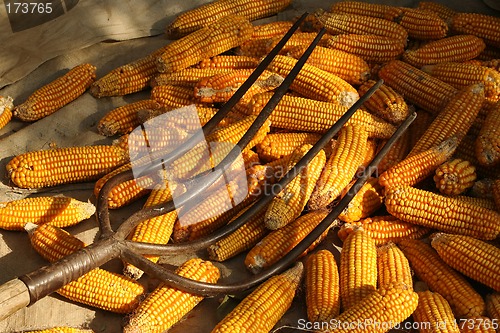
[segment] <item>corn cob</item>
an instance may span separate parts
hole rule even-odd
[[[55,112],[81,95],[86,91],[95,79],[95,67],[89,64],[83,64],[72,68],[69,72],[40,88],[30,95],[26,101],[13,109],[13,115],[23,121],[35,121],[45,117]]]
[[[341,1],[336,3],[331,6],[329,11],[337,13],[358,14],[362,13],[362,15],[366,16],[375,17],[381,19],[392,20],[392,18],[388,18],[389,13],[394,13],[394,11],[399,11],[399,13],[396,13],[393,18],[395,18],[401,15],[403,11],[402,7],[397,7],[381,4],[372,3],[368,3],[360,1]]]
[[[384,83],[403,96],[408,102],[416,105],[433,114],[439,113],[456,92],[456,89],[440,80],[436,79],[420,70],[408,64],[398,60],[393,60],[384,65],[378,73],[380,78],[384,80]]]
[[[405,158],[410,149],[411,131],[407,130],[396,142],[380,162],[377,169],[377,173],[381,174],[397,164]],[[385,143],[381,143],[379,147],[383,147]]]
[[[228,15],[216,20],[213,24],[198,30],[167,45],[161,54],[157,57],[156,62],[157,70],[162,73],[175,72],[196,64],[205,58],[209,58],[215,56],[231,49],[241,44],[250,38],[253,32],[253,27],[246,17],[239,15]]]
[[[475,155],[481,165],[488,166],[492,166],[500,163],[500,136],[498,132],[500,124],[500,102],[498,102],[492,110],[487,115],[485,121],[481,127],[480,131],[475,143]]]
[[[409,153],[409,157],[416,155],[440,143],[444,140],[453,136],[457,137],[459,141],[465,136],[478,114],[484,99],[484,90],[481,84],[475,84],[462,89],[457,93],[454,97],[437,116],[418,141]]]
[[[411,136],[409,145],[407,153],[408,154],[411,148],[415,146],[416,143],[422,136],[435,118],[434,115],[421,109],[416,111],[417,117],[413,123],[411,124],[407,133],[410,132]]]
[[[487,294],[485,298],[487,313],[488,317],[492,318],[490,319],[500,320],[500,293],[496,292],[496,293]]]
[[[200,29],[209,27],[213,25],[222,18],[234,15],[239,15],[251,21],[273,15],[281,11],[288,6],[292,2],[289,0],[282,0],[278,1],[262,0],[257,1],[243,0],[231,1],[233,0],[218,0],[213,2],[188,11],[177,16],[171,24],[167,27],[166,32],[171,38],[180,38]]]
[[[403,122],[409,114],[409,110],[408,106],[401,95],[394,91],[393,89],[386,85],[382,84],[378,90],[363,104],[370,112],[383,119],[389,122],[397,124]],[[361,85],[358,89],[359,95],[363,95],[377,82],[373,80],[369,80]]]
[[[317,33],[313,32],[295,32],[286,43],[279,53],[280,55],[284,55],[288,56],[291,51],[295,48],[300,46],[302,47],[306,47],[313,42],[317,35]],[[265,42],[265,50],[266,54],[270,52],[279,42],[282,38],[282,36],[278,35],[270,38]],[[323,46],[331,36],[328,34],[324,34],[319,41],[318,46]]]
[[[193,94],[193,88],[180,86],[164,85],[154,87],[151,91],[151,99],[155,101],[161,105],[161,106],[168,107],[172,109],[177,108],[188,105],[193,104],[195,101]]]
[[[260,143],[256,145],[256,150],[259,156],[259,158],[266,162],[272,161],[290,155],[294,150],[302,145],[307,144],[313,145],[318,141],[321,135],[314,133],[307,133],[304,132],[300,133],[269,133]]]
[[[392,284],[400,282],[409,287],[407,288],[412,288],[413,284],[412,275],[408,260],[400,249],[392,242],[389,242],[377,248],[377,261],[378,283],[378,288],[381,289],[386,288]]]
[[[369,216],[382,206],[383,202],[382,189],[376,178],[369,178],[339,216],[339,219],[348,223],[358,221]],[[344,195],[348,193],[352,186],[349,186],[345,192]]]
[[[55,328],[50,328],[41,330],[29,331],[25,331],[25,333],[94,333],[94,331],[90,329],[83,329],[68,327],[53,327]]]
[[[405,43],[404,41],[382,36],[374,35],[348,34],[341,34],[330,37],[326,42],[325,46],[330,48],[347,52],[357,56],[370,63],[383,63],[397,58],[402,55],[405,49]]]
[[[258,154],[252,150],[248,149],[246,149],[242,151],[241,156],[244,162],[245,168],[247,170],[252,167],[260,164],[260,160]]]
[[[159,333],[167,330],[178,322],[200,302],[204,299],[202,296],[192,294],[170,287],[162,283],[145,299],[144,299],[130,317],[128,324],[124,328],[124,333],[133,333],[137,332],[150,333]],[[220,276],[220,270],[210,262],[197,258],[186,261],[176,271],[177,275],[197,281],[211,283],[216,283]]]
[[[418,305],[413,315],[415,322],[419,323],[420,331],[425,333],[436,332],[442,332],[459,333],[460,331],[451,308],[446,299],[437,292],[433,292],[426,290],[428,291],[421,291],[417,292],[418,296]]]
[[[485,304],[482,298],[464,277],[447,265],[429,245],[419,240],[401,240],[398,245],[408,259],[413,270],[418,278],[425,282],[429,286],[430,290],[438,293],[444,297],[450,305],[456,317],[460,318],[480,315],[484,315],[485,309]]]
[[[250,294],[243,299],[235,308],[218,323],[211,333],[236,332],[244,333],[247,332],[269,332],[290,307],[303,275],[303,264],[299,262],[294,266],[283,273],[272,277],[262,284]]]
[[[412,186],[420,182],[432,174],[439,166],[445,162],[452,156],[458,145],[458,140],[456,137],[452,137],[443,141],[438,145],[432,147],[418,154],[413,155],[404,159],[383,173],[379,177],[379,183],[386,188],[389,187],[403,185]]]
[[[499,211],[500,213],[500,179],[496,179],[493,185],[492,191],[493,189],[493,198],[495,202],[497,211]]]
[[[437,168],[433,179],[436,184],[436,186],[441,193],[448,195],[457,195],[462,193],[472,187],[476,178],[475,168],[469,161],[458,159],[454,159],[445,163],[444,163]]]
[[[349,184],[360,164],[362,163],[367,142],[367,133],[363,127],[347,125],[339,133],[338,139],[334,151],[328,160],[319,179],[308,203],[308,208],[312,210],[326,207],[329,204],[339,196],[344,188]]]
[[[322,210],[308,212],[282,228],[272,231],[251,249],[247,254],[244,261],[245,265],[254,275],[263,269],[268,267],[277,261],[292,249],[312,231],[327,215],[327,211]],[[302,255],[306,254],[317,246],[326,236],[328,231],[325,231]]]
[[[472,197],[478,198],[491,199],[493,198],[493,194],[492,192],[493,188],[494,180],[490,178],[484,178],[475,181],[468,194]]]
[[[150,100],[142,100],[137,102],[125,105],[114,109],[108,112],[99,122],[97,126],[97,129],[99,133],[105,136],[112,136],[118,133],[121,134],[125,134],[129,133],[140,124],[137,114],[138,111],[146,109],[154,110],[160,108],[160,106],[156,101]]]
[[[442,4],[436,2],[428,1],[421,1],[417,4],[419,9],[431,11],[435,13],[440,17],[447,22],[451,21],[450,20],[456,13],[454,10]]]
[[[225,69],[229,70],[238,69],[249,69],[254,68],[258,66],[259,60],[257,57],[242,56],[234,55],[218,55],[213,57],[204,59],[199,62],[196,66],[196,68],[203,69],[221,70]],[[256,34],[257,28],[256,26],[254,30],[254,35]]]
[[[321,46],[317,46],[307,60],[307,63],[321,69],[336,75],[350,84],[357,85],[361,84],[369,78],[369,66],[362,58],[347,52],[327,48]],[[292,48],[288,53],[288,55],[298,60],[307,48],[307,45]]]
[[[431,245],[445,262],[453,268],[467,276],[488,286],[496,291],[500,291],[500,281],[498,277],[500,273],[500,249],[495,246],[469,236],[437,233],[431,236],[432,241]]]
[[[427,229],[410,223],[404,222],[397,218],[390,215],[385,216],[378,216],[366,218],[356,222],[346,223],[342,225],[338,232],[339,237],[343,242],[349,233],[359,227],[363,228],[368,235],[373,239],[377,245],[381,245],[391,241],[396,243],[404,239],[419,239],[430,231]]]
[[[271,230],[275,230],[283,227],[299,217],[307,203],[320,176],[326,161],[325,153],[322,149],[303,170],[283,189],[274,197],[266,211],[264,221],[267,228]],[[287,168],[289,170],[311,149],[312,145],[303,145],[294,150],[290,157]]]
[[[34,197],[0,203],[0,228],[7,230],[23,230],[24,225],[29,222],[37,224],[49,224],[60,227],[65,227],[77,224],[81,221],[90,218],[95,212],[96,208],[92,203],[79,201],[68,197]]]
[[[335,258],[331,252],[327,250],[321,250],[308,256],[305,266],[306,303],[308,320],[312,322],[321,322],[326,321],[339,315],[340,310],[339,279],[339,272]]]
[[[387,13],[385,18],[399,23],[408,33],[408,37],[420,40],[434,40],[446,37],[448,32],[448,26],[446,22],[435,13],[431,11],[413,8],[394,8]]]
[[[442,231],[475,237],[481,239],[490,240],[496,238],[500,232],[500,226],[498,222],[500,218],[500,214],[496,212],[455,198],[449,197],[410,187],[400,186],[386,188],[385,204],[388,212],[404,221],[435,229]],[[446,215],[446,219],[442,218]]]
[[[495,333],[496,331],[495,327],[498,328],[498,323],[494,323],[490,318],[483,316],[473,316],[460,321],[459,325],[461,333]]]
[[[322,101],[338,103],[338,104],[349,107],[359,98],[357,91],[348,83],[335,75],[308,64],[305,64],[289,88],[305,97]],[[284,77],[286,77],[298,60],[291,57],[278,55],[274,59],[268,69]]]
[[[500,19],[496,17],[488,15],[473,13],[458,13],[454,15],[451,21],[451,28],[456,32],[463,34],[471,34],[482,38],[487,45],[496,47],[500,47]]]
[[[59,148],[41,151],[35,151],[22,154],[15,157],[6,165],[6,169],[10,178],[15,185],[22,188],[39,188],[52,186],[69,183],[82,182],[94,180],[127,162],[128,157],[125,151],[117,146],[90,146]]]
[[[484,42],[481,38],[471,35],[458,35],[440,39],[435,41],[432,41],[415,50],[408,50],[403,55],[403,60],[408,63],[416,67],[445,62],[459,62],[469,60],[475,58],[483,51],[486,46]]]
[[[151,81],[150,86],[153,87],[165,85],[170,86],[180,86],[193,88],[197,84],[200,79],[214,75],[228,73],[234,70],[233,69],[225,68],[215,68],[208,67],[204,68],[186,68],[182,70],[176,72],[157,74]]]
[[[6,97],[0,96],[0,129],[2,128],[11,120],[12,116],[12,111],[14,107],[12,97],[8,96]]]
[[[119,313],[127,313],[133,310],[139,303],[139,298],[145,291],[143,286],[137,282],[124,276],[98,268],[96,268],[87,273],[76,280],[71,282],[58,290],[57,293],[73,301],[88,305],[109,311]],[[34,249],[49,261],[54,262],[84,247],[86,245],[67,232],[63,230],[48,224],[38,226],[28,223],[25,227],[30,237],[30,241]]]

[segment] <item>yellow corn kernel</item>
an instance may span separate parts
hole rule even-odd
[[[447,36],[448,30],[448,26],[445,20],[435,13],[431,11],[414,8],[396,8],[395,10],[389,11],[386,15],[386,19],[392,20],[400,24],[408,33],[408,37],[423,40],[434,40],[444,38]]]
[[[419,240],[403,240],[398,242],[398,246],[409,260],[411,267],[414,271],[417,277],[423,281],[428,285],[430,290],[438,293],[446,299],[450,305],[456,317],[461,318],[485,314],[485,302],[481,296],[470,284],[463,276],[454,270],[443,261],[430,245]]]
[[[418,305],[413,315],[414,320],[420,324],[420,331],[425,333],[436,332],[442,332],[459,333],[460,330],[454,315],[450,306],[446,299],[437,292],[425,291],[418,291]]]
[[[435,13],[440,17],[447,22],[449,22],[452,17],[456,14],[456,12],[450,8],[442,4],[436,2],[428,1],[419,1],[418,6],[419,9],[431,11]]]
[[[486,115],[486,119],[481,127],[480,131],[475,143],[475,155],[480,164],[486,166],[493,166],[500,163],[500,136],[498,132],[498,129],[500,125],[500,102],[497,102],[492,110]]]
[[[485,298],[487,313],[488,317],[497,321],[500,320],[500,293],[496,292],[495,293],[487,294]]]
[[[6,97],[0,96],[0,129],[2,128],[11,120],[12,116],[12,111],[14,107],[12,97],[8,96]]]
[[[294,297],[303,275],[303,266],[301,262],[297,262],[294,266],[283,273],[272,277],[263,283],[249,295],[244,298],[231,312],[222,319],[212,331],[212,333],[235,332],[269,332],[272,328],[291,306]]]
[[[473,13],[458,13],[451,19],[451,28],[455,31],[461,34],[471,34],[482,38],[486,44],[496,47],[500,47],[500,18],[488,15]]]
[[[321,250],[308,256],[305,266],[305,279],[306,297],[307,315],[310,322],[321,322],[326,321],[339,315],[340,309],[340,299],[339,288],[340,284],[338,267],[335,258],[331,252],[327,250]]]
[[[378,90],[363,104],[370,112],[383,119],[394,124],[398,124],[404,121],[408,116],[410,111],[408,106],[403,97],[387,85],[382,84]],[[363,95],[377,82],[373,80],[369,80],[361,85],[358,89],[359,95]]]
[[[444,163],[437,168],[433,179],[436,184],[436,186],[441,193],[448,195],[457,195],[464,192],[473,186],[476,179],[475,167],[468,161],[459,159],[455,159]]]
[[[378,283],[378,288],[381,289],[386,288],[392,284],[400,282],[412,289],[413,284],[412,274],[408,260],[402,251],[392,242],[389,242],[377,248],[377,261]]]
[[[379,208],[382,206],[383,202],[382,188],[376,178],[369,178],[363,186],[359,190],[339,216],[339,219],[348,223],[358,221],[371,215]],[[342,196],[348,193],[351,189],[351,185],[353,185],[354,181],[346,188]]]
[[[84,93],[94,81],[96,68],[89,64],[83,64],[72,68],[69,72],[53,81],[40,88],[30,95],[25,102],[15,107],[13,111],[14,116],[23,121],[35,121],[52,114]]]

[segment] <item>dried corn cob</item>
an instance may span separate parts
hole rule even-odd
[[[280,51],[279,54],[288,56],[288,54],[293,49],[300,46],[304,46],[306,47],[313,42],[317,35],[317,32],[295,32]],[[283,37],[279,35],[268,39],[266,43],[265,42],[266,47],[265,51],[268,53],[277,45],[282,38]],[[328,34],[324,34],[319,41],[318,46],[323,46],[329,38],[331,36]]]
[[[471,187],[472,187],[476,178],[475,168],[469,161],[458,159],[454,159],[444,163],[437,168],[433,179],[436,184],[436,186],[441,193],[449,195],[457,195],[462,193]]]
[[[438,115],[417,142],[408,155],[410,157],[420,153],[440,143],[444,140],[453,136],[457,137],[459,141],[465,136],[478,114],[484,99],[484,90],[481,84],[475,84],[460,90]]]
[[[403,122],[409,114],[409,109],[403,97],[387,85],[382,84],[378,90],[363,104],[370,112],[387,121],[397,124]],[[363,95],[377,82],[373,80],[369,80],[361,85],[358,89],[359,95]]]
[[[440,17],[447,22],[457,13],[452,9],[442,4],[436,2],[426,1],[421,1],[417,4],[419,9],[431,11],[435,13]]]
[[[317,210],[306,213],[282,228],[273,231],[265,237],[248,252],[245,258],[245,266],[254,274],[271,265],[277,261],[292,249],[314,229],[327,215],[327,211],[323,210]],[[306,254],[313,249],[325,238],[328,231],[325,231],[302,255]]]
[[[339,216],[339,219],[345,222],[354,222],[369,216],[382,206],[383,202],[382,189],[376,178],[369,178]],[[351,190],[351,186],[349,186],[343,195],[347,194]],[[351,182],[351,185],[355,182]]]
[[[500,213],[500,179],[496,179],[493,185],[493,198],[495,202],[497,211],[499,211]]]
[[[301,262],[297,262],[294,266],[283,273],[272,277],[262,284],[249,295],[247,296],[227,315],[217,325],[212,331],[212,333],[235,332],[269,332],[278,321],[290,307],[303,274],[303,266]]]
[[[11,120],[12,116],[12,111],[14,107],[12,97],[8,96],[6,97],[0,96],[0,129],[2,128]]]
[[[418,292],[418,305],[413,315],[414,321],[420,323],[420,331],[425,333],[436,332],[442,332],[459,333],[460,331],[457,322],[450,306],[446,299],[437,292],[432,292],[427,290]]]
[[[500,18],[488,15],[473,13],[458,13],[454,15],[451,21],[451,28],[456,32],[463,34],[471,34],[482,38],[486,44],[496,47],[500,47]]]
[[[321,250],[308,256],[305,266],[306,303],[308,320],[312,322],[321,322],[326,321],[339,315],[340,310],[339,277],[339,272],[335,258],[331,252],[327,250]]]
[[[495,106],[487,115],[475,143],[475,155],[481,165],[488,166],[492,166],[500,163],[500,136],[498,132],[500,124],[500,102],[497,102]]]
[[[267,0],[252,1],[250,0],[217,0],[181,14],[175,18],[173,22],[167,27],[166,32],[171,38],[180,38],[200,29],[212,26],[218,21],[226,16],[239,15],[251,21],[273,15],[281,11],[288,6],[292,2],[289,0],[281,0],[277,1]]]
[[[157,71],[164,73],[175,72],[196,64],[206,58],[213,57],[239,45],[250,38],[253,32],[253,27],[246,17],[239,15],[230,15],[220,18],[216,18],[214,23],[200,29],[167,45],[161,54],[157,57],[156,61]]]
[[[322,149],[303,170],[283,189],[274,197],[266,211],[264,221],[267,228],[271,230],[275,230],[283,227],[299,217],[307,203],[325,165],[326,159],[325,153]],[[294,150],[290,157],[287,167],[289,171],[312,147],[312,145],[302,145]]]
[[[397,164],[405,158],[408,153],[410,149],[411,131],[407,130],[396,142],[391,148],[381,161],[378,166],[377,170],[378,174],[381,174]],[[383,147],[385,143],[381,143],[379,147]]]
[[[430,290],[438,293],[444,297],[450,305],[456,317],[460,318],[478,315],[483,315],[485,311],[485,304],[482,298],[462,275],[457,272],[447,265],[429,245],[419,240],[403,240],[397,244],[408,259],[417,277],[423,281],[429,286]]]
[[[353,14],[358,14],[362,13],[362,15],[367,16],[390,20],[392,19],[387,18],[389,12],[393,12],[395,10],[399,10],[399,13],[395,14],[394,18],[395,18],[401,15],[403,10],[401,7],[397,7],[381,4],[372,3],[368,3],[360,1],[341,1],[334,4],[330,7],[330,12],[342,13]]]
[[[270,38],[263,38],[253,39],[251,38],[236,48],[234,52],[238,56],[242,56],[256,58],[261,58],[265,56],[268,52],[270,42]]]
[[[141,123],[137,116],[137,112],[141,110],[154,110],[160,108],[160,104],[152,100],[142,100],[116,108],[108,112],[99,122],[97,126],[97,129],[99,133],[105,136],[112,136],[118,133],[121,134],[126,134],[130,132]]]
[[[337,103],[344,106],[350,107],[359,97],[357,91],[348,83],[337,76],[309,64],[305,64],[291,85],[290,89],[306,97],[318,100]],[[286,77],[298,60],[291,57],[278,55],[274,59],[268,69],[284,77]]]
[[[459,324],[460,328],[460,332],[465,333],[495,333],[496,331],[495,327],[498,327],[498,324],[494,324],[490,318],[483,316],[473,316],[461,321]]]
[[[496,292],[497,293],[493,293],[486,295],[485,299],[487,312],[487,315],[492,319],[500,320],[500,293]]]
[[[350,233],[358,227],[362,227],[375,242],[378,246],[384,244],[390,241],[395,242],[405,239],[419,239],[430,231],[427,229],[410,223],[404,222],[393,216],[387,215],[385,216],[377,216],[364,219],[354,222],[344,224],[338,231],[338,235],[341,240],[345,240],[348,234]]]
[[[128,158],[126,151],[116,146],[90,146],[59,148],[41,151],[35,151],[22,154],[15,157],[5,166],[9,176],[15,185],[24,188],[37,188],[46,187],[69,183],[82,182],[94,180],[127,162]]]
[[[409,287],[407,288],[412,288],[413,284],[412,275],[408,260],[400,249],[392,242],[389,242],[377,248],[377,261],[378,283],[378,288],[381,289],[386,288],[392,284],[400,282]]]
[[[180,86],[167,85],[155,86],[151,91],[151,99],[157,102],[164,107],[168,107],[173,109],[192,104],[196,101],[195,100],[193,94],[193,88]]]
[[[257,67],[259,60],[257,57],[242,56],[234,55],[218,55],[213,57],[204,59],[199,62],[196,66],[196,68],[203,69],[221,70],[224,69],[243,69],[247,68],[249,69]],[[257,27],[255,27],[253,37],[257,31]],[[285,31],[287,31],[291,26],[291,22],[288,27]],[[279,23],[278,21],[273,23]]]
[[[383,63],[397,58],[402,55],[405,49],[405,42],[402,40],[398,40],[393,38],[375,35],[347,34],[340,34],[331,37],[326,41],[325,46],[330,48],[347,52],[357,56],[370,63]]]
[[[493,198],[493,192],[492,194],[494,180],[489,178],[485,178],[477,180],[476,180],[471,188],[470,192],[468,194],[473,197],[478,198],[482,198],[489,199]]]
[[[496,291],[500,291],[500,281],[498,277],[500,274],[500,249],[486,242],[468,236],[447,234],[443,233],[437,233],[432,235],[432,240],[431,245],[445,262],[453,268],[467,276],[488,286]]]
[[[25,331],[25,333],[94,333],[94,331],[90,329],[83,329],[68,327],[55,327],[53,328],[49,328],[41,330],[29,331]]]
[[[138,332],[149,333],[159,333],[167,330],[179,321],[200,302],[203,300],[203,297],[185,292],[168,286],[162,283],[146,298],[132,314],[123,332],[128,333]],[[210,262],[198,258],[194,258],[187,261],[176,270],[177,275],[197,281],[211,283],[216,283],[220,276],[220,270]]]
[[[256,150],[261,160],[266,161],[266,162],[278,159],[290,155],[294,150],[302,145],[307,144],[313,145],[318,141],[321,136],[320,134],[302,132],[304,133],[269,133],[260,143],[256,145]]]
[[[480,239],[490,240],[496,238],[500,232],[500,226],[498,222],[500,218],[500,214],[494,211],[466,202],[462,200],[433,193],[427,191],[405,186],[399,186],[386,188],[385,204],[388,212],[404,221],[439,230],[441,231],[473,236]],[[442,218],[446,215],[446,219]]]
[[[347,125],[341,129],[333,152],[326,164],[308,203],[308,208],[312,210],[326,207],[329,204],[339,196],[344,188],[349,184],[363,160],[367,142],[367,133],[363,127]]]
[[[431,113],[435,114],[439,113],[456,92],[455,88],[435,78],[408,64],[398,60],[393,60],[384,65],[378,73],[380,78],[384,80],[384,83],[403,96],[408,102],[416,105]]]
[[[58,290],[57,293],[73,301],[88,305],[109,311],[119,313],[127,313],[133,310],[139,303],[139,298],[145,291],[143,286],[137,282],[124,276],[98,268],[96,268],[87,273],[76,280],[71,282]],[[74,252],[75,250],[83,248],[86,245],[67,232],[63,230],[48,224],[37,226],[29,223],[25,227],[29,234],[33,248],[38,252],[46,259],[52,262],[60,259]]]
[[[403,60],[416,67],[445,62],[459,62],[469,60],[475,58],[483,51],[486,46],[481,38],[471,35],[458,35],[440,39],[435,41],[430,42],[415,50],[408,50],[403,55]]]
[[[25,102],[15,107],[13,111],[14,116],[23,121],[35,121],[52,114],[84,93],[94,81],[96,68],[89,64],[83,64],[72,68],[69,72],[40,88],[30,95]]]
[[[403,8],[399,7],[391,10],[386,13],[386,19],[392,20],[400,24],[408,33],[408,37],[423,40],[431,40],[440,39],[446,37],[448,32],[448,26],[446,22],[435,13],[431,11],[413,8]]]
[[[317,46],[307,60],[307,63],[338,76],[347,82],[354,85],[359,85],[368,79],[370,74],[368,65],[362,58],[347,52],[331,49],[325,47]],[[292,49],[286,54],[298,60],[307,48],[307,45],[292,48]]]
[[[24,225],[29,222],[37,224],[49,224],[60,227],[65,227],[77,224],[81,221],[89,218],[95,213],[96,209],[92,203],[79,201],[75,199],[67,197],[33,197],[0,203],[0,228],[7,230],[23,230]]]
[[[214,68],[208,67],[206,68],[186,68],[182,70],[176,72],[157,74],[151,81],[150,86],[153,87],[165,85],[170,86],[180,86],[193,88],[197,84],[200,79],[211,76],[221,74],[228,73],[234,70],[233,69],[225,68]]]
[[[342,307],[344,311],[351,308],[375,291],[377,287],[377,254],[375,242],[362,228],[358,228],[349,234],[343,243],[340,259],[340,295]]]
[[[439,166],[445,162],[452,156],[458,145],[458,140],[456,137],[452,137],[443,141],[438,145],[432,147],[418,154],[413,155],[404,159],[383,173],[379,177],[379,183],[386,188],[389,187],[402,185],[413,186],[431,175]]]
[[[415,121],[410,125],[409,129],[406,133],[410,132],[411,134],[410,142],[407,154],[411,148],[415,146],[416,143],[422,136],[435,118],[434,115],[421,109],[416,111],[417,117]]]

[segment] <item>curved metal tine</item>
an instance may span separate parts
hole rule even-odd
[[[221,228],[210,235],[201,239],[190,242],[177,244],[163,245],[126,241],[129,247],[139,253],[145,254],[156,255],[187,251],[195,251],[206,247],[217,241],[241,226],[257,212],[266,207],[274,197],[271,193],[267,193],[253,205],[251,210],[248,210],[229,224]],[[383,82],[383,80],[379,80],[362,96],[348,110],[316,143],[303,157],[298,163],[283,176],[277,184],[278,189],[286,187],[315,156],[319,151],[325,147],[363,103],[370,98]]]
[[[126,246],[122,254],[122,259],[135,265],[151,275],[160,279],[169,286],[192,293],[205,296],[214,296],[222,294],[236,293],[250,288],[265,280],[273,275],[281,272],[293,263],[315,240],[335,222],[340,214],[375,170],[382,159],[393,145],[401,136],[405,132],[416,117],[416,113],[412,112],[407,118],[398,128],[371,162],[364,172],[357,180],[351,189],[313,231],[309,234],[295,247],[277,262],[267,269],[257,274],[250,277],[242,282],[225,284],[212,284],[195,281],[181,277],[170,271],[165,269],[160,266],[155,264],[136,253],[134,248]]]
[[[207,174],[203,174],[203,177],[195,178],[191,186],[191,190],[177,197],[176,205],[181,206],[203,194],[208,187],[217,181],[238,157],[242,149],[244,149],[262,126],[283,96],[288,90],[293,81],[300,71],[310,55],[327,30],[322,29],[297,62],[260,113],[256,118],[248,130],[223,160]],[[148,215],[151,213],[150,217],[154,217],[169,212],[175,208],[172,202],[150,207],[145,212],[141,212],[141,215]],[[139,222],[134,218],[129,218],[119,227],[116,233],[116,237],[123,240]]]
[[[204,135],[209,134],[220,122],[236,104],[264,71],[294,33],[300,26],[307,16],[309,12],[305,12],[292,26],[277,44],[266,56],[248,78],[233,95],[206,124],[201,128]],[[97,199],[97,216],[101,237],[107,237],[113,233],[111,226],[107,202],[107,198],[112,188],[120,183],[134,179],[133,172],[129,170],[116,175],[108,180],[102,187]],[[192,148],[204,138],[199,130],[176,150],[163,157],[163,160],[155,165],[151,165],[150,168],[158,168],[164,163],[169,163],[182,155]],[[147,173],[148,169],[142,172]]]

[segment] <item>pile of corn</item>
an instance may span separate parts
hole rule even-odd
[[[470,13],[460,13],[433,2],[421,2],[417,9],[347,1],[312,14],[207,141],[237,143],[320,29],[328,31],[266,123],[243,153],[250,191],[235,209],[187,226],[180,225],[176,211],[142,222],[129,237],[136,241],[164,244],[199,239],[231,221],[240,211],[249,209],[267,185],[274,183],[299,160],[334,122],[381,77],[385,83],[336,136],[287,187],[276,191],[273,201],[243,226],[207,249],[207,259],[221,262],[245,252],[244,265],[254,274],[274,264],[314,229],[349,189],[356,174],[362,171],[413,108],[418,118],[382,161],[376,174],[366,183],[338,219],[304,254],[293,268],[262,283],[219,323],[212,332],[269,332],[290,307],[304,275],[308,328],[318,331],[387,331],[411,316],[421,330],[434,330],[495,332],[500,320],[500,250],[497,243],[500,225],[500,18]],[[95,81],[95,67],[86,63],[37,91],[16,108],[10,99],[3,99],[0,127],[13,116],[31,122],[51,114],[87,90],[97,98],[129,94],[152,87],[150,98],[109,111],[96,128],[104,136],[122,135],[113,146],[76,147],[21,154],[7,164],[8,176],[17,187],[38,188],[75,182],[96,181],[95,195],[112,175],[131,168],[134,138],[130,132],[145,120],[194,103],[202,126],[226,102],[294,22],[281,21],[255,26],[250,21],[275,14],[288,6],[290,1],[219,0],[180,15],[166,30],[173,42],[143,58],[115,69]],[[114,312],[130,313],[124,332],[161,332],[173,326],[203,298],[161,285],[142,300],[143,287],[135,281],[143,272],[127,263],[121,275],[97,269],[57,291],[70,299]],[[46,197],[2,204],[0,208],[1,229],[27,229],[36,251],[52,262],[86,245],[60,228],[88,219],[96,208],[73,199]],[[149,194],[145,207],[165,202],[183,188],[154,187],[148,175],[116,186],[109,196],[109,208],[119,208]],[[177,269],[179,275],[215,284],[220,276],[216,263],[194,258]],[[211,168],[198,160],[198,150],[175,162],[175,177],[184,179]],[[175,137],[158,134],[152,147],[170,150],[186,138],[188,124],[180,124]],[[313,250],[335,227],[343,244],[338,264],[330,250]],[[217,205],[217,192],[198,211]],[[217,161],[227,152],[214,150],[212,158]],[[197,210],[182,213],[196,218]],[[30,204],[31,212],[19,208]]]

